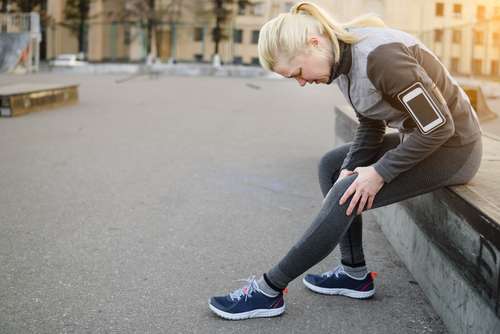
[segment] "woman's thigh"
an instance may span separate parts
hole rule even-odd
[[[389,183],[384,184],[384,185],[377,194],[374,201],[373,208],[380,207],[436,190],[445,186],[461,184],[468,182],[476,174],[481,162],[482,150],[482,142],[479,140],[473,143],[457,147],[440,147],[428,157],[417,164],[407,171],[400,174]],[[384,153],[381,149],[380,153]]]

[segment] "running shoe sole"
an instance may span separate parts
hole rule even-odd
[[[324,288],[316,286],[310,283],[303,279],[303,283],[310,289],[315,292],[323,294],[332,295],[340,295],[358,299],[364,299],[369,298],[373,296],[375,292],[375,287],[371,290],[367,291],[358,291],[349,289],[337,288]]]
[[[230,320],[240,320],[253,318],[264,317],[273,317],[277,316],[281,314],[285,311],[285,305],[279,308],[271,309],[259,309],[241,313],[237,313],[235,314],[222,311],[212,305],[209,299],[209,305],[211,310],[221,317]]]

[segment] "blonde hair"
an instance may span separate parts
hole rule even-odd
[[[330,53],[330,57],[333,61],[338,62],[340,56],[339,39],[346,43],[351,44],[355,43],[367,36],[358,36],[356,32],[350,32],[345,29],[349,28],[364,27],[386,27],[382,20],[372,14],[363,15],[347,23],[340,23],[335,20],[329,12],[314,4],[307,2],[301,2],[292,7],[290,13],[283,13],[263,26],[260,31],[258,46],[259,58],[263,67],[269,71],[273,71],[273,67],[278,57],[283,57],[288,60],[292,59],[299,54],[304,53],[308,54],[308,40],[311,35],[315,34],[319,34],[326,37],[332,44],[330,46],[334,56]]]

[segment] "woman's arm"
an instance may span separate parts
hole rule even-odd
[[[452,82],[446,77],[449,75],[443,65],[429,51],[422,49],[418,43],[410,47],[400,43],[393,43],[380,46],[369,54],[368,58],[367,71],[368,77],[376,89],[383,93],[386,99],[391,99],[393,104],[399,103],[401,111],[407,113],[405,107],[399,102],[398,95],[416,83],[420,83],[422,87],[438,108],[446,120],[445,124],[426,134],[421,133],[416,127],[411,136],[394,149],[388,152],[373,165],[378,174],[387,182],[391,181],[401,173],[411,168],[431,154],[455,133],[455,123],[447,103],[453,103],[454,96],[445,96],[441,100],[435,96],[445,89]]]
[[[352,171],[356,168],[362,166],[367,166],[371,164],[381,145],[386,131],[386,124],[381,120],[377,120],[369,119],[356,112],[359,124],[349,151],[343,163],[342,168],[344,170]]]

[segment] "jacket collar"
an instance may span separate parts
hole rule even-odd
[[[350,71],[352,63],[352,59],[351,44],[346,43],[340,40],[339,41],[339,61],[334,63],[331,74],[329,82],[326,84],[331,84],[336,78],[342,74],[347,75]]]

